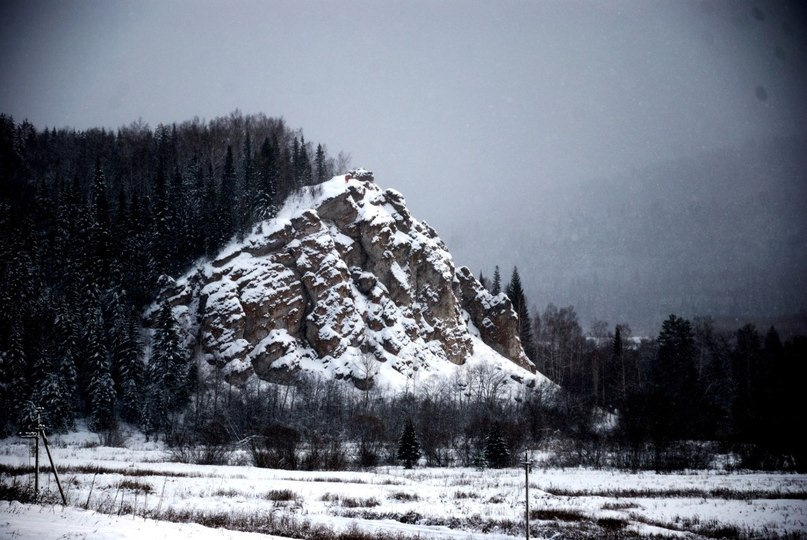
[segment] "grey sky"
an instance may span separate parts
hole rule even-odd
[[[327,144],[330,153],[351,152],[354,164],[374,169],[379,184],[402,191],[416,216],[430,222],[447,242],[457,263],[490,273],[497,262],[506,276],[517,263],[534,304],[581,304],[572,287],[559,288],[561,277],[544,275],[553,266],[544,259],[563,255],[537,252],[530,239],[563,221],[559,212],[586,213],[590,208],[558,202],[573,190],[721,148],[739,147],[751,141],[806,134],[807,61],[804,55],[805,22],[796,2],[604,1],[559,1],[173,2],[5,2],[0,9],[0,111],[39,126],[118,127],[140,118],[152,125],[225,115],[234,110],[284,117],[290,126],[303,128],[307,139]],[[598,317],[612,321],[631,314],[586,307],[582,322]],[[804,280],[791,284],[798,299],[784,311],[804,308]],[[490,230],[481,241],[470,237],[482,223]],[[792,225],[804,232],[803,220]]]

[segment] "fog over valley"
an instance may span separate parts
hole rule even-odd
[[[506,281],[515,265],[521,271],[532,311],[542,311],[548,303],[574,306],[585,329],[596,319],[629,323],[637,334],[652,335],[669,312],[741,319],[799,314],[806,308],[804,143],[806,103],[805,15],[799,1],[745,2],[734,1],[620,2],[358,2],[198,2],[190,3],[4,2],[0,8],[2,32],[0,111],[36,126],[117,129],[139,119],[151,126],[224,116],[235,110],[283,117],[291,128],[304,128],[306,138],[326,143],[331,154],[350,153],[352,165],[372,168],[380,185],[402,191],[415,215],[436,227],[458,263],[490,276],[498,264]]]

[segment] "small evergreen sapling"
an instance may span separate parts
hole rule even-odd
[[[421,456],[420,445],[417,439],[411,419],[407,419],[405,423],[403,432],[398,445],[397,456],[399,460],[403,461],[406,469],[411,469]]]

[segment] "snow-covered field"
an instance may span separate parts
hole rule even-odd
[[[271,537],[325,537],[322,533],[364,532],[370,537],[493,539],[524,538],[524,469],[492,470],[382,467],[369,471],[311,472],[262,469],[249,466],[199,466],[171,462],[169,451],[136,435],[127,439],[126,448],[97,446],[97,437],[87,432],[52,438],[53,455],[68,497],[68,506],[0,501],[0,538],[79,538],[218,538],[246,539]],[[694,537],[807,537],[807,474],[695,472],[690,474],[631,473],[585,469],[544,469],[537,465],[529,477],[532,538],[619,538],[651,535]],[[0,441],[0,478],[5,485],[27,486],[32,479],[33,460],[28,442],[12,438]],[[58,494],[52,474],[41,473],[39,485],[49,500],[57,501]]]

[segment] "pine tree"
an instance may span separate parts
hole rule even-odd
[[[200,216],[206,217],[202,222],[204,253],[209,257],[214,256],[216,252],[222,244],[220,229],[222,221],[218,216],[219,209],[218,204],[219,195],[217,191],[212,172],[212,164],[208,163],[208,172],[204,177],[203,181],[204,185],[200,205]]]
[[[256,198],[256,214],[261,219],[268,219],[275,216],[277,210],[276,205],[278,195],[277,190],[277,162],[276,141],[271,142],[268,137],[264,139],[259,152],[258,183]]]
[[[58,373],[54,372],[50,372],[44,378],[37,393],[38,395],[37,403],[44,408],[44,421],[48,428],[55,431],[65,431],[69,429],[73,426],[73,413],[69,406],[70,401],[67,396],[67,391],[65,383]]]
[[[299,150],[290,150],[287,145],[281,145],[279,154],[277,181],[278,200],[283,200],[298,190],[300,186],[297,184],[296,173],[294,163],[294,156]]]
[[[252,147],[250,134],[247,132],[245,138],[242,154],[242,178],[241,187],[238,199],[237,226],[238,234],[242,237],[251,224],[253,219],[252,214],[255,193],[254,178],[255,174],[252,156]]]
[[[411,469],[414,464],[416,464],[421,455],[420,446],[411,419],[407,419],[405,423],[403,432],[398,445],[397,454],[397,458],[404,462],[405,469]]]
[[[76,258],[75,253],[78,246],[75,245],[77,239],[75,223],[79,212],[78,203],[74,203],[72,199],[79,196],[72,193],[73,189],[60,182],[60,186],[57,204],[57,213],[55,225],[53,256],[53,262],[59,264],[59,271],[51,274],[57,279],[57,284],[64,291],[75,278],[76,269]]]
[[[318,144],[316,149],[315,158],[315,183],[322,183],[328,179],[327,167],[326,162],[325,151],[321,144]]]
[[[273,218],[276,212],[277,190],[277,165],[276,144],[273,144],[267,136],[261,146],[259,154],[259,184],[257,192],[257,216],[263,219]]]
[[[172,254],[176,251],[176,240],[173,234],[173,226],[171,216],[171,205],[169,199],[169,194],[163,162],[160,160],[157,167],[154,186],[153,231],[151,242],[150,256],[153,260],[152,283],[156,283],[156,279],[161,275],[170,272]]]
[[[11,414],[5,415],[7,420],[20,425],[26,416],[24,412],[24,403],[30,399],[31,391],[28,375],[28,362],[24,344],[23,328],[19,320],[14,320],[12,325],[8,343],[8,349],[3,360],[3,408]]]
[[[60,306],[57,311],[54,322],[54,332],[58,354],[58,373],[63,389],[62,397],[65,401],[65,405],[72,414],[78,409],[78,375],[75,357],[79,354],[78,345],[78,330],[67,306]]]
[[[135,424],[141,422],[142,404],[143,364],[142,365],[140,346],[137,338],[138,330],[136,318],[127,312],[124,304],[120,303],[116,311],[112,334],[112,343],[113,357],[117,366],[116,375],[117,375],[116,386],[121,406],[120,410],[121,418]]]
[[[671,314],[663,323],[657,340],[658,348],[654,364],[651,369],[651,390],[655,403],[655,415],[654,434],[657,440],[690,436],[694,434],[698,418],[695,412],[701,409],[695,365],[695,343],[690,321]]]
[[[185,212],[183,216],[182,235],[188,243],[188,248],[185,254],[184,262],[190,261],[204,253],[205,227],[201,225],[206,221],[202,219],[202,206],[205,195],[205,178],[200,160],[194,155],[185,178]]]
[[[732,356],[732,369],[736,395],[733,407],[736,427],[739,436],[746,440],[753,439],[759,423],[758,410],[755,401],[759,393],[760,377],[760,371],[759,367],[762,362],[762,338],[753,324],[748,324],[737,330],[735,337],[735,344]]]
[[[190,190],[187,186],[178,166],[174,166],[169,193],[169,222],[168,236],[171,240],[173,249],[169,250],[167,258],[168,262],[167,271],[168,275],[177,275],[183,267],[193,256],[190,250],[192,245],[190,232],[187,226],[189,215],[189,204]]]
[[[174,413],[186,404],[190,394],[189,385],[189,366],[180,348],[178,333],[170,304],[166,301],[161,306],[155,331],[151,354],[147,368],[148,388],[148,395],[144,420],[148,429],[154,431],[163,430],[167,433],[171,432]]]
[[[500,468],[504,467],[508,464],[510,456],[510,452],[504,439],[502,432],[501,426],[499,422],[495,422],[488,434],[485,441],[484,456],[487,463],[490,467],[496,468]]]
[[[519,335],[522,346],[527,356],[532,360],[535,356],[534,341],[532,333],[532,325],[529,313],[518,270],[514,267],[511,279],[505,292],[512,303],[519,320]],[[496,279],[496,273],[493,278]]]
[[[616,325],[612,343],[611,351],[608,368],[607,379],[611,385],[619,389],[619,393],[620,399],[624,398],[626,394],[627,378],[622,337],[622,332],[621,325]]]
[[[490,280],[489,280],[484,276],[482,271],[480,269],[478,280],[482,287],[487,290],[490,291],[491,287]]]
[[[302,161],[300,155],[300,144],[298,138],[294,137],[291,150],[291,157],[293,188],[295,190],[299,189],[302,185]]]
[[[218,223],[217,237],[217,245],[220,246],[229,240],[234,231],[237,187],[232,148],[229,144],[227,148],[219,193],[218,211],[216,215]]]
[[[114,410],[115,398],[114,385],[110,370],[110,363],[103,337],[103,322],[100,308],[96,308],[90,319],[86,329],[86,353],[87,357],[86,364],[88,383],[86,393],[89,401],[90,427],[96,431],[104,431],[114,427]]]
[[[298,186],[307,186],[313,184],[313,173],[310,161],[308,156],[308,152],[304,137],[301,136],[297,158],[295,162],[295,166],[298,176]]]
[[[694,331],[696,339],[696,354],[698,370],[699,384],[703,389],[704,409],[701,413],[717,438],[727,438],[732,431],[732,407],[735,395],[734,382],[731,375],[731,354],[728,337],[715,332],[711,317],[695,318]]]
[[[100,285],[106,282],[110,262],[113,256],[110,226],[109,204],[107,197],[107,189],[105,176],[100,165],[100,159],[96,159],[93,186],[92,210],[90,216],[91,221],[90,233],[92,249],[90,267],[94,281]]]
[[[494,271],[492,283],[491,292],[494,296],[498,295],[501,291],[501,281],[500,270],[497,264]]]

